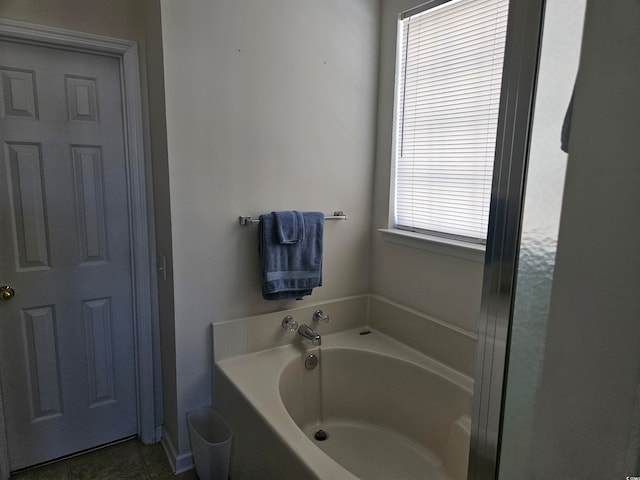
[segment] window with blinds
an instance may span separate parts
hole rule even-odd
[[[487,228],[508,11],[508,0],[451,0],[429,8],[430,2],[423,8],[406,13],[399,19],[396,82],[393,188],[395,228],[481,243],[486,243]]]

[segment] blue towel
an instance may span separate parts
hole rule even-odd
[[[282,244],[295,244],[304,241],[304,235],[305,231],[304,226],[304,218],[302,213],[298,211],[282,211],[278,212],[271,212],[274,216],[276,229],[279,241]]]
[[[304,226],[304,239],[297,244],[281,244],[279,240],[275,218],[273,213],[260,216],[259,233],[259,249],[263,274],[262,296],[267,300],[299,299],[312,293],[312,289],[322,285],[322,262],[324,214],[320,212],[303,212]]]
[[[567,109],[562,126],[561,135],[561,150],[565,152],[565,153],[569,153],[569,143],[571,130],[572,116],[574,98],[574,94],[573,92]]]

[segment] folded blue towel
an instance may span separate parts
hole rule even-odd
[[[304,218],[302,213],[298,211],[281,211],[279,212],[271,212],[274,216],[276,229],[279,241],[282,244],[295,244],[304,241],[305,228],[304,225]]]
[[[299,243],[291,244],[280,244],[274,213],[260,215],[259,234],[259,249],[261,260],[263,278],[262,293],[264,300],[280,300],[294,298],[299,299],[312,293],[312,289],[322,285],[322,262],[324,214],[320,212],[302,212],[304,223],[304,237]]]

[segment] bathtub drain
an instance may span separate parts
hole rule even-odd
[[[323,441],[327,440],[328,436],[328,435],[324,430],[320,429],[314,434],[314,438],[318,441]]]

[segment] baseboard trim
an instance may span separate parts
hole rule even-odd
[[[194,468],[193,457],[191,451],[182,454],[178,454],[174,443],[166,429],[163,429],[162,440],[162,444],[170,464],[175,473],[178,474],[185,472]]]

